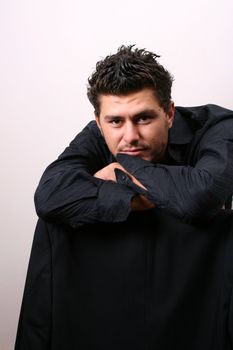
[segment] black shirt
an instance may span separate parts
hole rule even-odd
[[[140,158],[122,154],[118,154],[115,159],[109,150],[97,126],[95,121],[91,121],[74,139],[57,160],[47,167],[41,179],[35,194],[35,204],[38,215],[44,219],[65,223],[73,227],[86,223],[107,222],[120,222],[126,220],[131,210],[131,199],[137,194],[145,194],[156,206],[175,216],[189,221],[209,218],[214,216],[223,206],[233,191],[233,111],[211,104],[197,107],[176,107],[173,126],[170,130],[166,161],[162,164],[153,164]],[[121,171],[117,172],[117,183],[96,178],[92,175],[100,169],[116,160],[128,171],[138,179],[149,191],[146,191],[136,185]]]

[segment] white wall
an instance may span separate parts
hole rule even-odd
[[[34,208],[33,197],[35,189],[44,168],[58,156],[75,135],[92,117],[92,109],[86,97],[86,81],[94,68],[96,61],[107,54],[112,53],[122,44],[135,44],[139,47],[151,50],[161,55],[160,62],[172,72],[175,77],[173,97],[177,105],[198,105],[208,103],[215,103],[233,109],[232,93],[233,89],[233,47],[232,43],[233,31],[232,21],[233,5],[232,0],[165,0],[161,1],[149,0],[140,1],[128,0],[111,1],[107,0],[90,1],[79,0],[0,0],[0,103],[1,161],[0,232],[1,236],[0,255],[0,350],[9,350],[13,348],[26,273],[35,225],[37,219]]]

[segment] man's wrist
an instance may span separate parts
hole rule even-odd
[[[133,196],[131,202],[131,209],[132,211],[143,210],[148,210],[154,208],[155,208],[155,204],[153,203],[148,199],[145,196],[141,195],[135,195],[137,196]]]

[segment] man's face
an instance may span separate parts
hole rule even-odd
[[[112,154],[123,153],[134,156],[138,156],[146,160],[156,163],[161,161],[164,157],[166,150],[168,139],[168,129],[172,126],[174,115],[174,104],[170,103],[169,113],[166,114],[155,95],[153,90],[147,88],[137,92],[119,96],[115,95],[100,95],[100,114],[98,118],[96,115],[96,121],[106,142],[108,147]]]

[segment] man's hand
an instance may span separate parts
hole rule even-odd
[[[101,169],[94,174],[94,178],[95,177],[99,178],[103,180],[110,180],[116,182],[116,179],[114,169],[118,168],[126,173],[131,177],[131,176],[118,162],[114,162]]]
[[[94,174],[94,178],[95,177],[105,180],[111,180],[115,182],[116,182],[116,179],[114,170],[117,168],[121,170],[127,174],[130,178],[132,182],[144,189],[147,190],[138,180],[117,162],[114,162],[101,169]]]
[[[134,176],[125,170],[118,162],[114,162],[101,169],[94,174],[94,177],[99,178],[103,180],[110,180],[116,182],[115,169],[117,168],[121,170],[127,174],[130,178],[132,182],[133,182],[140,187],[146,190],[147,190]],[[155,207],[155,205],[144,196],[142,195],[137,195],[132,198],[131,205],[131,207],[132,211],[140,210],[144,210],[151,209]]]

